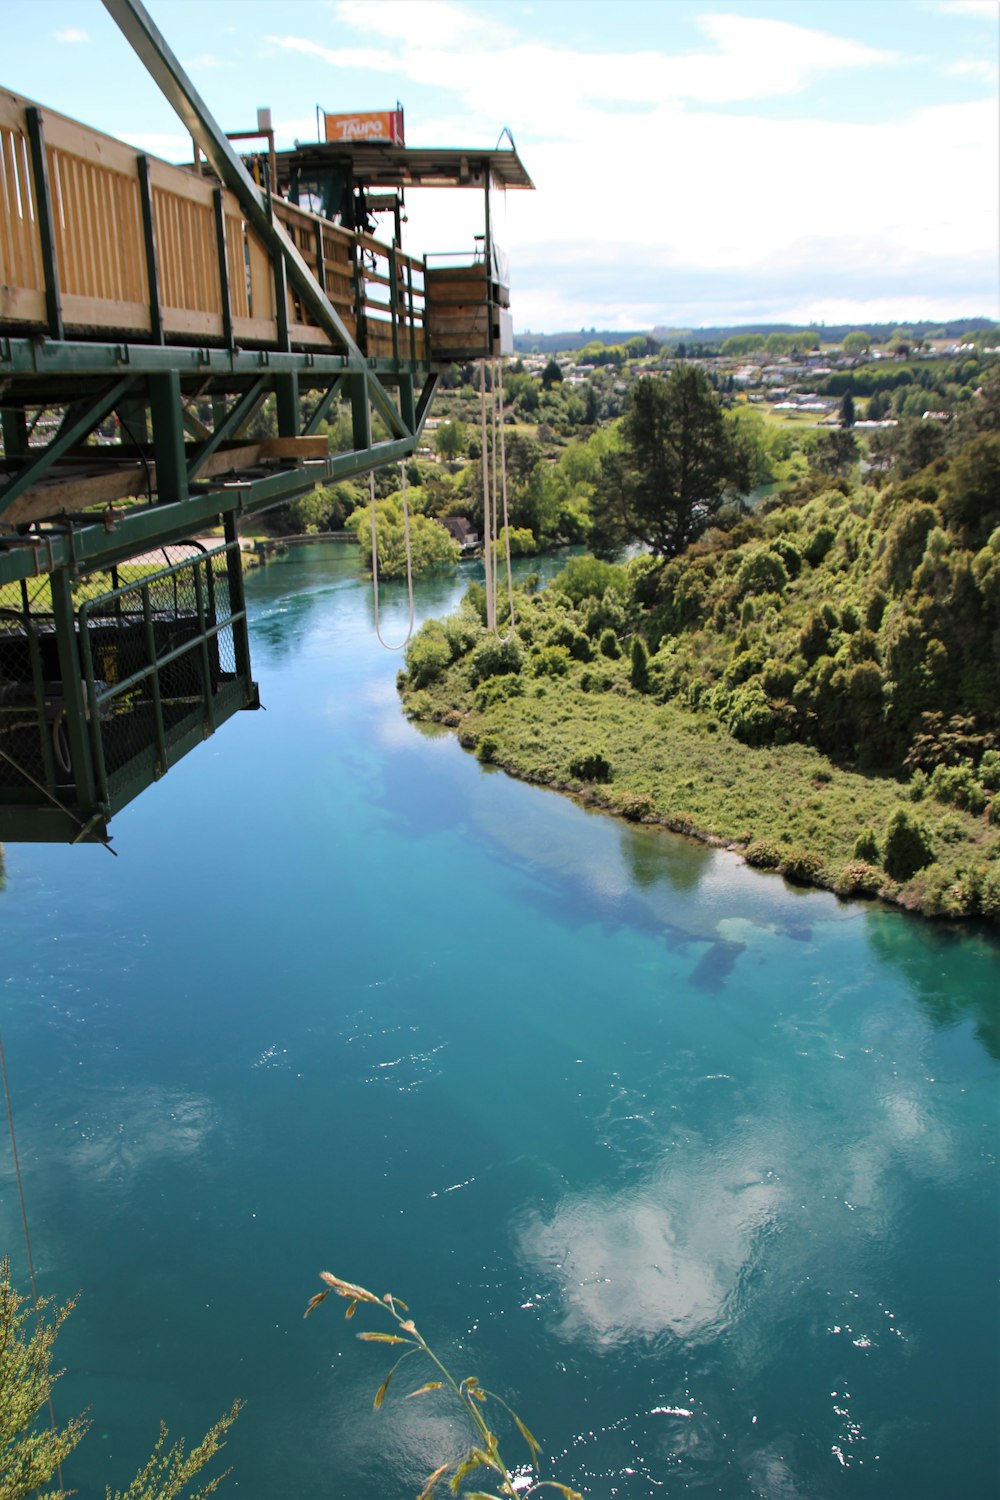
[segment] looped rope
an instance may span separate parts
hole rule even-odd
[[[401,460],[400,467],[404,524],[404,538],[409,611],[409,621],[407,633],[403,641],[396,645],[387,644],[382,636],[380,627],[376,510],[374,471],[369,471],[374,617],[376,637],[385,650],[400,651],[409,643],[413,633],[415,614],[412,573],[412,559],[405,465]]]
[[[480,363],[481,429],[484,530],[484,564],[487,628],[504,643],[512,638],[515,622],[508,511],[503,400],[502,360],[492,360],[489,408],[490,416],[488,441],[487,416],[486,361]],[[500,638],[497,628],[498,519],[501,500],[503,512],[503,529],[506,560],[510,622],[507,634]],[[498,473],[500,493],[498,497]]]

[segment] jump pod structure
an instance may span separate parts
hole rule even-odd
[[[512,349],[507,266],[493,239],[490,203],[496,189],[533,187],[515,150],[411,150],[400,144],[329,140],[269,155],[262,181],[255,179],[205,106],[139,0],[102,0],[193,138],[195,165],[173,166],[0,88],[0,840],[107,841],[111,817],[237,710],[259,706],[252,674],[238,535],[238,519],[295,499],[313,488],[405,459],[416,449],[442,368],[451,361],[492,358]],[[484,231],[469,253],[440,263],[402,251],[400,212],[406,190],[428,185],[477,190],[484,200]],[[340,399],[350,403],[352,445],[335,453],[320,428]],[[255,420],[268,402],[275,412],[277,436],[255,437]],[[372,234],[369,214],[393,213],[389,243]],[[218,543],[197,539],[221,525]]]

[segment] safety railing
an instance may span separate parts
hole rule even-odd
[[[139,340],[241,344],[254,347],[338,348],[327,329],[317,325],[277,267],[271,250],[244,217],[237,197],[208,178],[139,153],[126,144],[0,90],[0,331],[45,330],[54,338],[127,336]],[[374,357],[422,360],[426,358],[424,263],[367,235],[353,233],[277,197],[271,208],[363,353]],[[288,304],[281,315],[279,286]]]
[[[242,577],[238,543],[231,543],[197,555],[83,602],[78,611],[78,631],[93,768],[99,801],[113,812],[158,777],[236,710],[253,705],[254,697],[241,586],[232,597],[233,581]]]

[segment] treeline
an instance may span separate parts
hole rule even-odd
[[[931,913],[1000,917],[1000,382],[995,375],[963,416],[937,431],[944,446],[928,465],[910,473],[904,450],[866,485],[815,463],[800,481],[750,514],[727,493],[722,472],[712,478],[710,504],[694,499],[688,518],[700,535],[675,547],[666,528],[645,537],[648,550],[626,562],[577,557],[548,589],[518,599],[514,635],[505,645],[484,634],[482,600],[475,590],[454,620],[425,626],[410,648],[404,690],[411,713],[452,721],[479,754],[527,775],[583,790],[629,816],[652,817],[743,843],[752,862],[849,893],[882,894]],[[613,515],[637,530],[656,495],[642,484],[651,455],[630,474],[632,433],[627,419],[618,446],[602,454],[589,507],[625,494]],[[716,767],[705,781],[678,782],[669,735],[696,733],[700,763]],[[676,509],[688,503],[663,472],[659,494]],[[790,808],[788,790],[798,776],[806,789]],[[738,784],[741,777],[753,781],[749,802]]]
[[[762,347],[770,335],[799,337],[802,332],[791,325],[768,323],[757,325],[736,325],[695,328],[654,327],[648,335],[660,345],[676,345],[679,341],[690,350],[694,345],[714,348],[717,352],[727,340],[754,337],[753,347]],[[515,335],[515,351],[519,354],[573,352],[595,342],[612,346],[647,334],[642,329],[625,332],[610,330],[582,330],[549,334],[526,332]],[[938,324],[927,321],[913,323],[907,330],[914,339],[924,340],[946,338],[959,340],[997,332],[997,325],[987,318],[952,319]],[[854,330],[866,334],[870,343],[887,343],[897,331],[897,326],[888,322],[838,325],[812,324],[806,332],[818,343],[839,343]]]

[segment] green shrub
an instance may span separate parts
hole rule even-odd
[[[414,689],[423,688],[441,676],[452,660],[452,651],[443,627],[438,621],[431,620],[424,623],[406,648],[405,656],[409,685]]]
[[[803,554],[810,564],[814,567],[819,565],[829,551],[836,537],[836,531],[829,525],[820,525],[810,535],[803,550]]]
[[[598,649],[603,656],[610,659],[618,659],[621,655],[621,647],[617,636],[614,630],[608,627],[601,632],[598,644]]]
[[[820,856],[811,851],[794,847],[785,853],[778,868],[781,874],[791,882],[806,885],[815,884],[823,869],[823,863]]]
[[[801,571],[802,557],[798,548],[785,536],[778,536],[771,541],[770,547],[781,559],[787,575],[791,579],[796,578]]]
[[[590,641],[585,633],[576,627],[570,619],[559,618],[546,634],[546,644],[565,647],[573,659],[582,662],[588,662],[594,657]]]
[[[634,636],[631,646],[630,671],[630,681],[632,688],[641,693],[647,693],[650,688],[649,661],[649,653],[645,642],[641,636]]]
[[[827,651],[830,633],[829,627],[819,612],[813,611],[808,617],[800,632],[799,641],[799,649],[807,662],[811,664]]]
[[[497,703],[505,702],[513,698],[523,696],[524,688],[520,674],[509,673],[488,679],[477,688],[474,695],[474,706],[481,713]]]
[[[795,685],[797,678],[794,668],[787,662],[772,658],[763,664],[761,671],[761,680],[764,691],[769,699],[786,699],[790,697]]]
[[[878,895],[884,881],[884,876],[881,870],[862,859],[856,859],[845,866],[836,877],[834,884],[834,890],[838,896],[844,897],[859,896],[873,897]]]
[[[754,681],[738,686],[731,696],[725,715],[730,731],[736,739],[747,745],[759,746],[773,743],[782,723],[781,717],[774,710],[759,682]]]
[[[508,673],[516,673],[521,670],[522,660],[520,649],[515,639],[506,641],[493,637],[489,637],[478,645],[472,653],[470,677],[474,686],[487,678]]]
[[[486,733],[479,740],[475,750],[476,757],[482,764],[491,764],[494,760],[499,747],[496,738],[491,733]]]
[[[979,909],[982,915],[992,921],[1000,921],[1000,863],[994,861],[991,866],[987,867],[983,874],[979,892]]]
[[[622,598],[628,594],[628,575],[624,566],[599,560],[589,555],[572,557],[551,582],[551,589],[566,596],[576,605],[586,598],[602,599],[607,589],[614,589]]]
[[[984,752],[980,761],[977,772],[978,779],[982,787],[987,790],[993,792],[1000,790],[1000,751],[990,748]]]
[[[404,711],[409,718],[416,720],[423,720],[431,717],[433,712],[433,702],[429,694],[424,690],[419,690],[407,695],[404,704]]]
[[[861,861],[873,866],[878,865],[880,861],[880,853],[876,836],[874,830],[869,826],[861,831],[855,841],[853,852],[856,861]]]
[[[738,685],[761,672],[765,659],[764,646],[757,644],[746,650],[733,654],[725,671],[725,680],[734,685]]]
[[[740,564],[735,578],[735,592],[738,599],[750,594],[774,593],[782,594],[788,583],[788,575],[784,564],[777,552],[767,548],[759,548],[747,553]]]
[[[894,880],[905,881],[932,862],[934,857],[929,834],[924,824],[914,818],[904,809],[897,809],[890,819],[885,833],[883,863],[887,872]]]
[[[638,822],[652,816],[655,810],[653,801],[650,797],[636,793],[621,792],[615,796],[613,805],[616,810],[629,821]]]
[[[977,780],[971,763],[967,761],[953,766],[940,763],[933,768],[929,781],[929,789],[932,797],[939,802],[965,809],[975,814],[982,812],[987,804],[987,794]]]
[[[530,659],[531,670],[536,677],[565,675],[569,671],[570,657],[567,648],[559,644],[537,648],[533,652]]]
[[[781,863],[782,853],[777,845],[767,839],[759,839],[750,843],[744,853],[745,862],[756,868],[768,870],[777,869]]]
[[[605,784],[611,781],[613,774],[611,763],[600,750],[576,756],[569,764],[569,774],[580,781]]]

